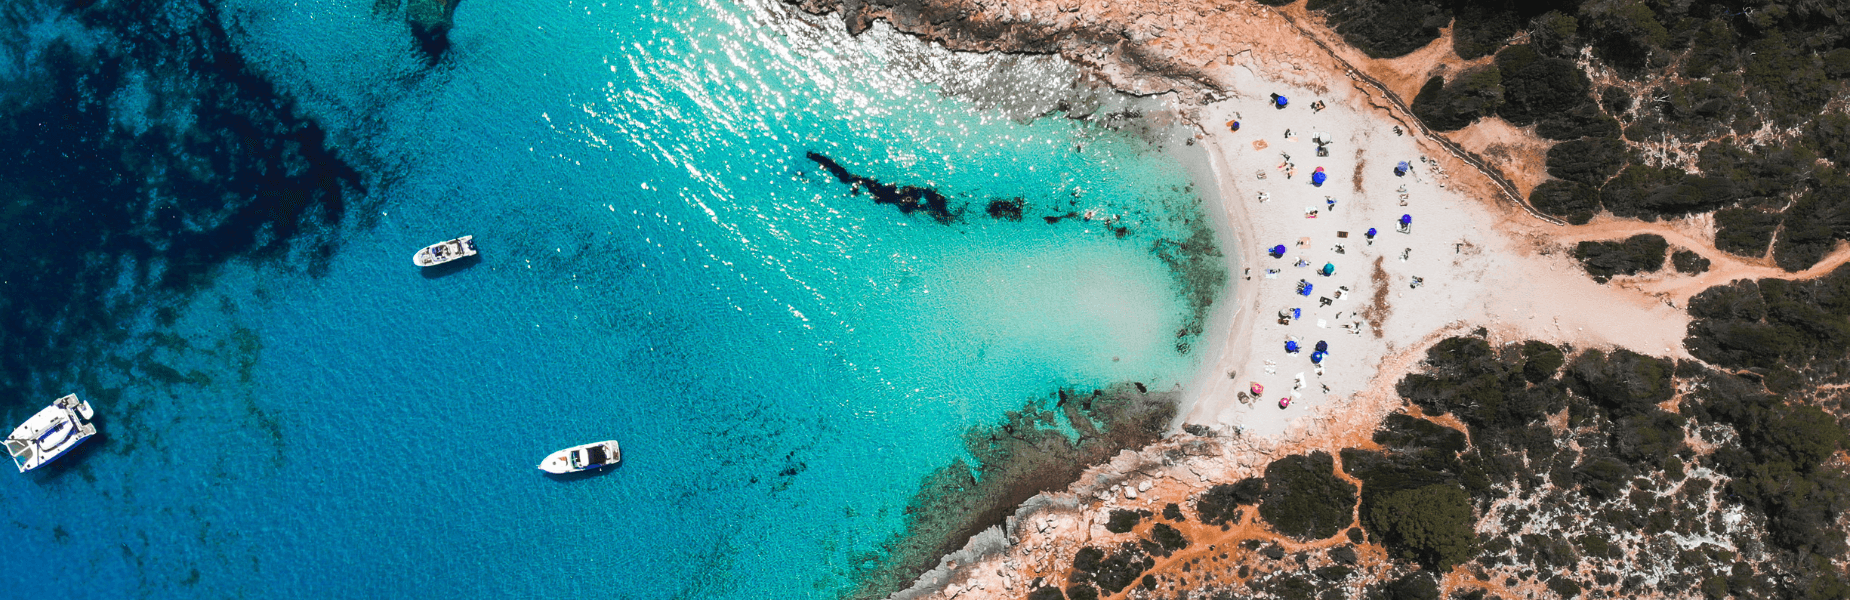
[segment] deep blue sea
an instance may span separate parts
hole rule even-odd
[[[836,20],[804,19],[768,0],[625,2],[463,0],[440,57],[421,51],[399,12],[375,0],[104,1],[82,13],[58,3],[20,0],[0,22],[0,116],[16,143],[0,173],[0,210],[19,256],[0,288],[8,310],[3,418],[9,428],[63,392],[92,399],[104,434],[54,469],[0,480],[0,596],[12,598],[837,598],[905,522],[902,511],[924,474],[964,454],[960,433],[1064,387],[1138,380],[1162,389],[1189,380],[1200,352],[1178,353],[1176,331],[1188,317],[1180,282],[1152,247],[1187,234],[1202,212],[1178,148],[1158,148],[1160,127],[1105,127],[1104,112],[1147,105],[1111,97],[1086,120],[1052,109],[1055,97],[1091,99],[1070,68],[1048,58],[955,55],[880,28],[851,38]],[[934,189],[952,198],[951,223],[877,204],[819,168],[806,153],[823,153],[861,177]],[[548,478],[533,466],[558,447],[611,438],[622,441],[624,463],[596,477]],[[483,258],[462,268],[422,274],[409,260],[421,245],[473,233]],[[988,201],[1020,198],[1024,220],[991,219]],[[287,109],[277,124],[243,117]],[[1042,219],[1093,210],[1097,219]]]

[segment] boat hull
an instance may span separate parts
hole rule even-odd
[[[95,416],[93,407],[73,394],[58,399],[22,424],[6,437],[3,445],[22,473],[41,467],[68,453],[97,433],[94,424],[87,421]]]
[[[472,235],[433,244],[418,251],[414,256],[414,264],[420,267],[429,267],[447,263],[464,258],[478,255]]]
[[[566,474],[591,471],[614,465],[621,461],[620,447],[616,441],[612,440],[576,446],[558,451],[547,456],[538,466],[539,470],[553,474]]]

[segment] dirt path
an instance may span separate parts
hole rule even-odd
[[[1791,280],[1807,280],[1827,275],[1850,260],[1850,243],[1839,241],[1833,250],[1815,265],[1803,271],[1790,272],[1777,267],[1769,256],[1756,259],[1737,256],[1716,249],[1711,240],[1691,235],[1689,222],[1651,222],[1603,217],[1585,225],[1556,227],[1551,230],[1553,241],[1570,246],[1582,241],[1615,241],[1642,234],[1655,234],[1663,237],[1674,246],[1693,251],[1711,261],[1710,270],[1693,276],[1679,273],[1670,267],[1646,276],[1614,278],[1613,285],[1683,304],[1691,297],[1709,288],[1741,279],[1777,278]]]

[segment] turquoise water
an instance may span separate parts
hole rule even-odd
[[[1072,71],[1050,60],[956,56],[881,30],[851,39],[834,22],[796,20],[774,3],[462,2],[450,51],[433,67],[411,45],[403,23],[373,14],[374,1],[235,0],[219,6],[238,53],[329,131],[333,146],[366,180],[366,199],[333,231],[337,249],[308,270],[231,260],[195,291],[124,314],[107,361],[36,375],[94,399],[106,434],[63,469],[0,481],[0,545],[12,549],[0,575],[20,597],[421,597],[826,598],[842,594],[904,523],[902,511],[924,473],[963,454],[958,434],[1058,388],[1131,380],[1166,387],[1188,379],[1196,357],[1176,352],[1176,331],[1189,317],[1175,273],[1151,252],[1157,239],[1185,239],[1200,212],[1179,160],[1142,135],[1056,115],[1027,120],[1020,98],[982,96],[995,80],[1034,96],[1066,89]],[[804,158],[814,150],[869,178],[939,190],[965,211],[950,225],[872,203]],[[609,437],[623,441],[624,464],[596,477],[548,479],[532,466],[556,448]],[[146,130],[173,121],[160,99],[187,93],[184,73],[154,73],[113,105],[123,129]],[[463,233],[475,234],[483,261],[436,277],[421,275],[408,261],[416,247]],[[52,15],[35,35],[112,44]],[[1021,197],[1028,209],[1019,223],[984,215],[989,199]],[[34,408],[17,401],[2,415],[15,422]],[[1092,209],[1100,220],[1039,218]],[[1122,215],[1123,236],[1103,226],[1103,215]]]

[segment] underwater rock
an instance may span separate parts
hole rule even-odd
[[[453,26],[453,13],[460,0],[375,0],[374,9],[375,14],[394,14],[402,10],[420,50],[431,64],[437,63],[451,46],[447,35]]]
[[[898,186],[852,173],[830,157],[811,151],[805,155],[843,183],[850,184],[851,193],[858,195],[864,191],[870,194],[877,204],[895,205],[904,215],[923,210],[941,224],[948,224],[959,220],[959,213],[954,213],[948,209],[949,198],[933,189],[914,186]]]

